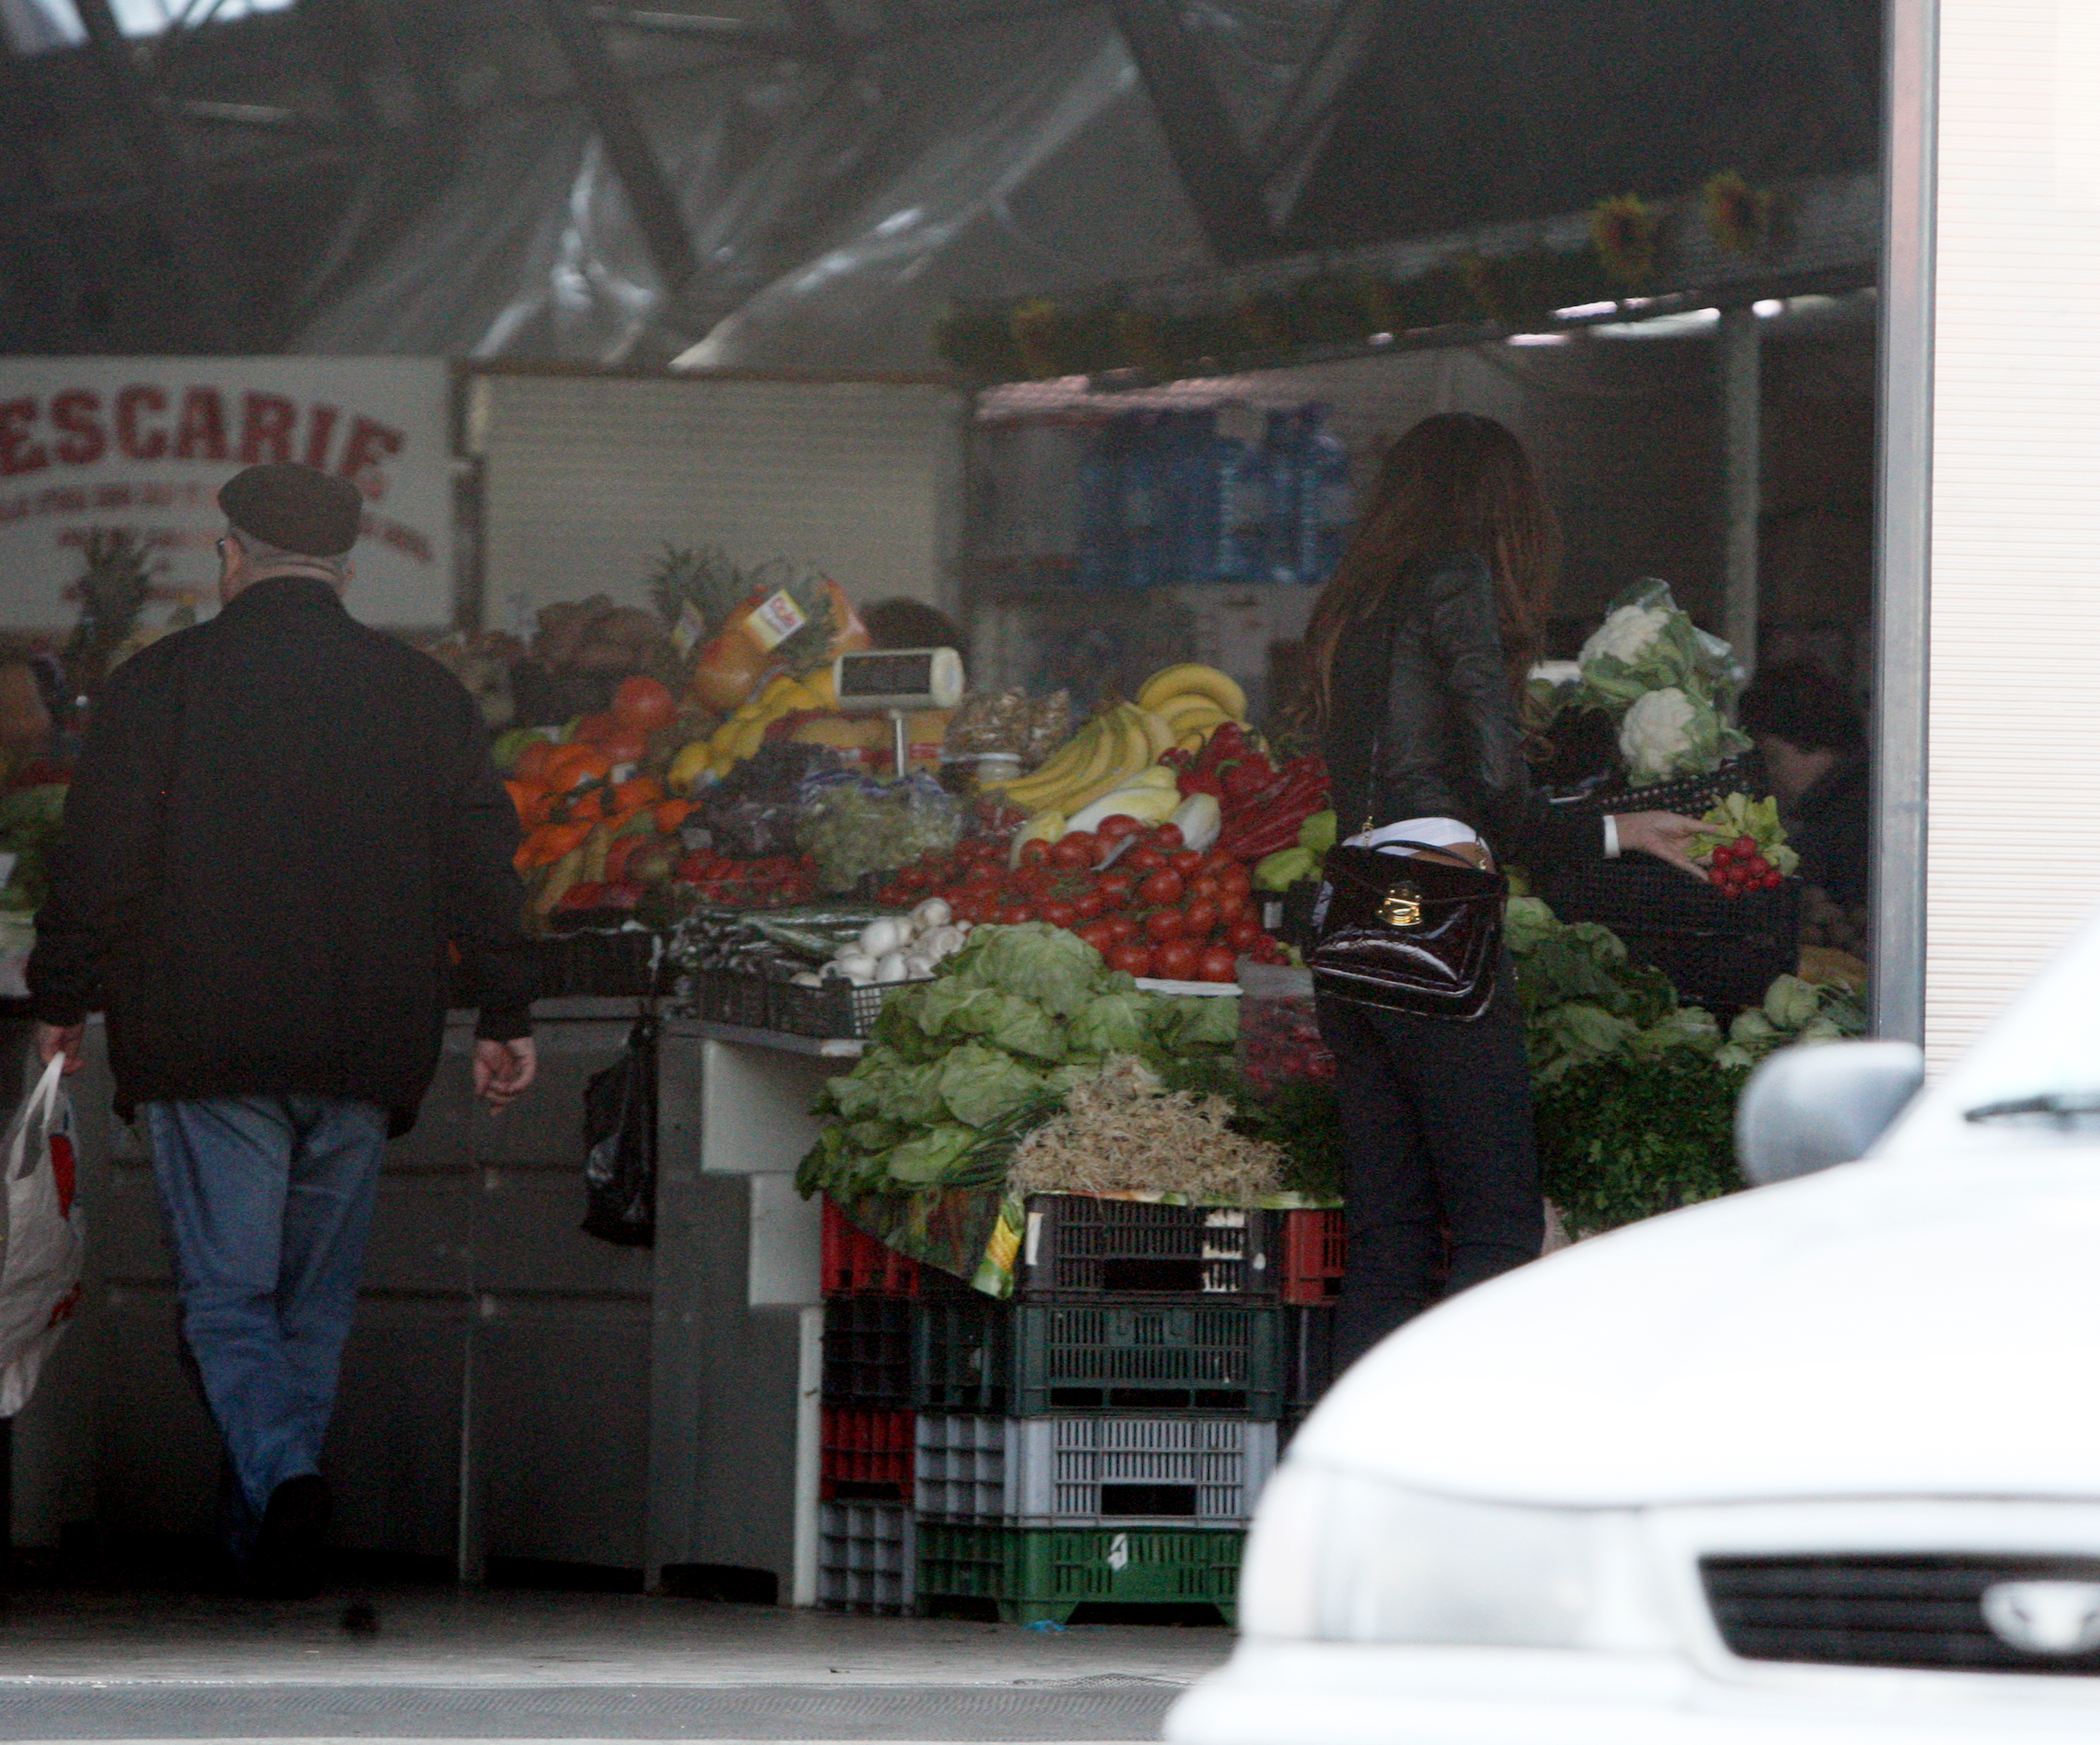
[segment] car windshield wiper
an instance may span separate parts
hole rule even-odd
[[[2100,1089],[2071,1092],[2045,1093],[1982,1105],[1965,1111],[1966,1121],[1981,1123],[2028,1116],[2039,1116],[2065,1122],[2086,1118],[2100,1118]]]

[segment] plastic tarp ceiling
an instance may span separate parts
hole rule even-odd
[[[324,353],[412,353],[609,363],[682,360],[686,367],[917,371],[937,369],[932,330],[950,301],[1201,269],[1210,261],[1123,42],[1103,11],[1076,8],[1023,21],[948,24],[864,54],[845,73],[810,63],[747,61],[639,85],[633,99],[690,232],[699,270],[675,299],[668,296],[580,106],[565,103],[492,115],[482,122],[457,174],[379,263],[315,320],[293,349]],[[1245,18],[1212,0],[1207,33],[1242,126],[1256,127],[1288,80],[1290,53],[1309,39],[1328,3],[1250,9]]]

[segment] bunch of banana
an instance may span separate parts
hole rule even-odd
[[[1169,667],[1152,676],[1140,690],[1137,706],[1160,716],[1172,731],[1174,744],[1185,750],[1200,750],[1213,731],[1229,721],[1244,725],[1246,699],[1240,686],[1226,674],[1203,664],[1187,663]]]
[[[1152,765],[1175,741],[1169,723],[1152,712],[1124,703],[1089,720],[1042,766],[1029,775],[990,784],[1030,815],[1055,810],[1069,815],[1079,811]]]

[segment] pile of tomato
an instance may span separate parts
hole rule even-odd
[[[1262,926],[1248,867],[1221,850],[1194,850],[1171,823],[1148,830],[1136,819],[1118,815],[1105,821],[1099,832],[1070,834],[1053,846],[1039,841],[1025,844],[1020,865],[1009,868],[1007,846],[990,840],[968,840],[946,854],[930,854],[899,871],[876,899],[888,907],[908,908],[935,895],[947,902],[955,918],[976,924],[1012,925],[1039,921],[1069,929],[1100,951],[1112,968],[1145,979],[1227,983],[1237,980],[1237,961],[1242,954],[1268,964],[1286,961],[1282,947]]]
[[[816,863],[806,855],[739,860],[707,849],[688,853],[677,864],[675,877],[678,883],[692,888],[701,903],[723,907],[765,908],[809,903],[818,897]]]

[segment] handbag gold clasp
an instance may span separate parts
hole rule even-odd
[[[1400,929],[1418,927],[1422,923],[1422,907],[1420,892],[1414,887],[1401,885],[1389,891],[1381,902],[1380,917],[1388,926]]]

